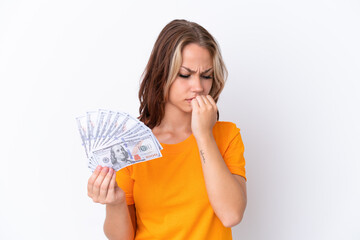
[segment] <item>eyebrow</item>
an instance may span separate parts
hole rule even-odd
[[[191,73],[196,73],[196,71],[194,71],[186,67],[182,66],[180,67],[184,68]],[[209,71],[213,69],[211,68],[209,68],[209,69],[201,73],[202,74],[209,72]]]

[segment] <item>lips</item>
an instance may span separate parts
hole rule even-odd
[[[196,97],[191,97],[193,98],[191,98],[185,100],[190,101]]]
[[[191,104],[192,100],[193,99],[195,98],[190,98],[192,99],[186,99],[186,102],[189,104]]]

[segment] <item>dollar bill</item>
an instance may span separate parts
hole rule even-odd
[[[113,111],[102,109],[96,111],[92,111],[86,112],[86,116],[76,117],[77,126],[81,139],[81,143],[88,159],[88,168],[94,171],[98,165],[112,167],[116,171],[129,165],[146,161],[161,157],[162,146],[153,134],[151,129],[137,119],[124,112]]]
[[[87,127],[86,120],[86,116],[83,116],[76,118],[78,130],[80,134],[82,145],[83,146],[87,157],[89,158],[89,154],[87,140],[88,139],[87,132],[85,127]]]
[[[130,125],[137,124],[133,122],[132,121],[132,120],[128,114],[126,114],[124,118],[116,127],[107,137],[103,145],[105,145],[112,142],[116,136],[124,132]]]
[[[109,146],[105,148],[93,151],[92,154],[94,158],[99,164],[103,166],[112,167],[116,171],[120,170],[120,169],[133,164],[161,157],[161,153],[157,146],[152,133],[144,136],[127,141],[122,141],[116,142]]]
[[[94,140],[94,134],[95,122],[97,118],[97,112],[93,111],[92,112],[88,112],[86,113],[87,121],[87,126],[88,140],[87,138],[88,146],[88,150],[91,151]]]
[[[103,145],[103,143],[106,138],[111,132],[115,128],[116,128],[118,124],[118,120],[121,116],[125,115],[124,114],[117,112],[110,111],[106,122],[101,135],[98,143],[99,145]]]
[[[95,148],[99,139],[101,132],[102,129],[104,124],[104,118],[107,116],[108,112],[107,110],[99,109],[97,115],[97,119],[96,124],[94,130],[94,135],[93,148]]]
[[[136,128],[127,132],[127,133],[121,136],[121,138],[128,140],[130,140],[133,138],[137,138],[143,136],[143,135],[152,134],[152,133],[151,129],[146,126],[146,125],[141,122],[140,121],[140,125]],[[158,145],[158,146],[161,151],[163,149],[161,145],[155,137],[156,144]]]

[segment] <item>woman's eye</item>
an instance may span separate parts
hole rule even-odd
[[[191,76],[189,75],[185,75],[179,74],[180,77],[184,78],[188,78]],[[202,76],[202,78],[208,79],[212,79],[212,78],[211,74],[210,76]]]
[[[191,75],[185,75],[179,74],[180,77],[185,78],[187,78]]]

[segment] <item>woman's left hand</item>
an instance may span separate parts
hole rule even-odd
[[[209,95],[200,95],[195,98],[191,101],[192,109],[192,115],[191,126],[194,137],[197,139],[208,136],[210,134],[212,134],[212,130],[217,120],[217,106],[213,98]]]

